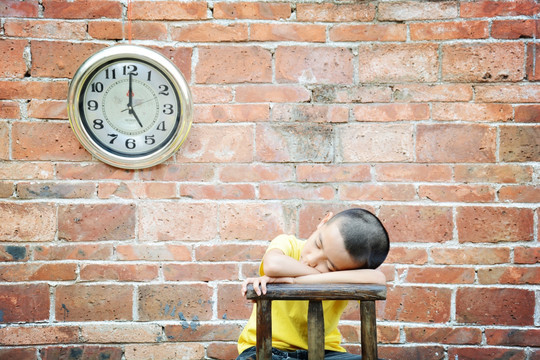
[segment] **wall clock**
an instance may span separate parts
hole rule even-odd
[[[97,52],[88,58],[77,70],[70,84],[68,94],[68,113],[71,126],[79,142],[98,159],[112,166],[129,169],[140,169],[156,165],[164,161],[177,151],[186,138],[191,126],[192,116],[192,99],[188,84],[181,73],[171,61],[156,51],[144,47],[132,45],[117,45]]]

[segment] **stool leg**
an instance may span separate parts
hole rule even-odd
[[[376,320],[375,301],[360,301],[361,319],[361,336],[362,356],[363,360],[378,360],[377,347],[377,339]]]
[[[256,324],[257,328],[256,333],[256,355],[258,360],[271,360],[272,354],[271,355],[272,347],[272,331],[271,308],[271,300],[257,300],[257,311]]]
[[[313,300],[309,301],[308,314],[308,356],[309,360],[324,360],[324,347],[325,343],[324,326],[324,318],[322,302]]]

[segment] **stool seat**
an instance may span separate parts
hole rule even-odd
[[[322,305],[322,300],[353,300],[360,301],[361,323],[361,334],[362,356],[363,360],[377,360],[377,341],[376,324],[375,301],[386,299],[386,286],[375,284],[267,284],[267,294],[258,296],[250,284],[247,289],[246,298],[257,302],[257,360],[271,360],[272,334],[271,311],[271,301],[276,300],[309,300],[308,313],[308,347],[310,360],[324,360],[324,317]]]

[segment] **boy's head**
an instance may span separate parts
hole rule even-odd
[[[322,220],[317,229],[308,239],[302,250],[300,260],[305,264],[323,272],[365,268],[376,269],[385,259],[389,250],[389,240],[387,232],[378,218],[367,210],[354,208],[339,213],[334,216],[330,213]]]

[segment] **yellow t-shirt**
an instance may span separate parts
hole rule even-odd
[[[307,337],[307,325],[308,301],[272,301],[272,347],[287,351],[291,351],[308,348]],[[341,335],[337,328],[339,320],[348,302],[347,300],[331,301],[323,301],[325,337],[325,349],[330,350],[344,352],[346,350],[340,346],[341,340]],[[280,235],[271,242],[267,250],[277,248],[283,251],[287,255],[297,260],[300,260],[300,254],[305,242],[291,235]],[[243,330],[238,341],[238,351],[240,353],[249,348],[256,345],[256,304],[254,304],[251,316],[246,326]],[[260,276],[264,275],[263,266],[262,261],[259,270]]]

